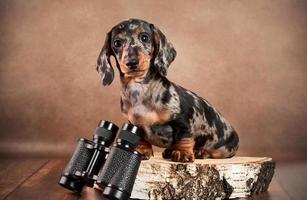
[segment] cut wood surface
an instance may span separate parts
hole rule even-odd
[[[225,159],[196,159],[194,163],[178,163],[162,159],[160,155],[154,157],[149,160],[141,162],[140,168],[135,183],[131,198],[142,199],[218,199],[244,197],[252,196],[254,194],[267,191],[273,176],[275,167],[275,163],[271,158],[263,157],[236,157]]]

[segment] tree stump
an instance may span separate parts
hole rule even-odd
[[[253,194],[266,191],[268,188],[273,176],[275,167],[275,163],[271,158],[263,157],[236,157],[225,159],[196,159],[194,163],[178,163],[163,159],[161,156],[156,156],[148,160],[142,161],[138,173],[131,197],[135,199],[156,199],[160,200],[169,199],[210,199],[220,199],[253,196]]]

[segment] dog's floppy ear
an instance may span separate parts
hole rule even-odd
[[[167,74],[167,70],[172,61],[175,59],[176,55],[176,51],[171,43],[167,41],[166,37],[165,36],[157,27],[152,24],[151,23],[151,28],[153,32],[153,36],[154,48],[155,48],[154,53],[154,65],[158,71],[162,76],[166,76]]]
[[[105,42],[97,60],[96,70],[101,76],[103,85],[106,86],[111,84],[114,78],[114,70],[111,64],[110,57],[112,55],[113,55],[111,47],[111,32],[113,31],[110,31],[106,36]]]

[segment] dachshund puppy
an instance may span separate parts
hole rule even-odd
[[[97,70],[102,78],[102,84],[105,86],[111,84],[114,78],[114,72],[110,58],[112,55],[115,59],[116,65],[119,71],[121,84],[121,110],[125,117],[133,124],[142,127],[144,131],[141,142],[136,149],[143,155],[143,159],[149,159],[153,154],[152,145],[164,148],[163,157],[170,158],[174,161],[181,162],[193,162],[195,158],[225,158],[234,156],[238,148],[239,139],[237,133],[229,123],[221,115],[217,110],[204,99],[198,96],[194,93],[176,84],[171,82],[166,78],[167,70],[169,66],[176,56],[176,52],[172,44],[168,41],[163,33],[154,25],[142,20],[134,19],[130,19],[117,25],[107,34],[104,45],[98,58],[97,65]]]

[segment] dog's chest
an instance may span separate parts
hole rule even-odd
[[[121,93],[121,108],[123,113],[128,119],[132,123],[136,125],[149,126],[153,124],[157,124],[162,123],[168,120],[170,116],[170,114],[165,107],[155,102],[155,99],[157,95],[156,93],[148,89],[147,85],[138,84],[134,84]]]

